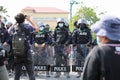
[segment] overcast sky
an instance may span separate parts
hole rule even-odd
[[[4,6],[6,9],[7,7],[8,13],[11,17],[9,18],[13,20],[14,15],[16,15],[19,11],[20,13],[22,9],[28,6],[35,7],[56,7],[64,10],[69,11],[70,7],[70,0],[0,0],[0,5]],[[112,14],[115,15],[120,16],[120,9],[119,11],[120,5],[119,0],[77,0],[75,1],[79,2],[83,1],[85,5],[89,6],[90,7],[94,7],[98,6],[97,10],[95,11],[100,12],[107,11],[108,14]],[[78,7],[79,9],[80,4],[76,5],[74,3],[73,8],[73,15],[77,10]]]

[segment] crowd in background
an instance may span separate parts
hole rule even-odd
[[[64,66],[71,66],[71,62],[73,66],[74,65],[83,67],[85,59],[89,52],[93,47],[93,46],[97,45],[97,40],[92,40],[92,33],[89,27],[88,26],[87,20],[84,18],[79,19],[79,20],[74,22],[74,30],[71,32],[69,29],[69,25],[67,21],[63,18],[59,18],[56,20],[57,24],[54,30],[50,30],[50,25],[41,21],[40,21],[36,24],[33,23],[28,16],[21,13],[20,13],[15,16],[16,23],[14,23],[8,20],[8,22],[4,23],[2,20],[2,16],[0,16],[0,40],[2,45],[0,45],[1,46],[0,49],[1,51],[4,50],[6,55],[4,57],[4,54],[2,52],[0,55],[0,65],[1,66],[7,67],[7,71],[8,71],[9,75],[12,75],[14,72],[15,78],[14,80],[19,80],[21,75],[26,75],[27,72],[30,80],[35,80],[35,76],[39,76],[40,72],[41,71],[34,71],[32,66],[37,65]],[[56,72],[55,77],[55,78],[59,78],[61,74],[60,72]],[[50,71],[45,71],[46,77],[50,77]],[[70,78],[69,72],[65,72],[64,74],[65,74],[67,78]],[[26,71],[22,71],[22,68],[20,68],[24,65],[26,67]],[[77,78],[81,77],[81,72],[83,71],[79,71],[77,77],[76,75]],[[26,23],[28,24],[25,23],[26,19],[29,23],[30,24]],[[70,61],[71,57],[71,53],[72,55],[72,62]],[[7,79],[2,79],[5,80],[9,80]],[[0,74],[1,76],[1,71]],[[6,73],[7,76],[7,72]]]

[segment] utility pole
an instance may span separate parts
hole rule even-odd
[[[70,26],[72,26],[72,8],[74,4],[80,4],[74,0],[70,0]]]

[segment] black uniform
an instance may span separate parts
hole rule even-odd
[[[0,37],[1,49],[0,50],[4,49],[4,46],[2,44],[5,42],[9,43],[10,42],[10,38],[8,33],[4,28],[0,28]],[[4,60],[0,59],[0,66],[4,65],[3,61]]]
[[[5,41],[6,42],[9,43],[10,38],[8,33],[4,28],[0,28],[0,74],[1,78],[0,79],[3,80],[8,80],[8,75],[6,67],[4,64],[4,61],[6,61],[8,57],[8,54],[6,50],[7,49],[7,45],[5,46],[3,45]],[[9,48],[10,50],[10,47]]]
[[[5,28],[5,24],[2,22],[0,22],[0,27],[3,29],[8,30]]]
[[[78,29],[74,30],[72,34],[72,43],[74,46],[79,44],[80,45],[76,47],[78,47],[77,50],[78,54],[79,53],[85,58],[88,53],[88,51],[86,50],[82,50],[84,49],[88,46],[86,45],[90,45],[92,42],[92,38],[90,29],[86,28],[85,27],[82,31],[79,27]]]
[[[39,31],[39,32],[34,33],[34,43],[37,43],[39,45],[39,48],[35,48],[34,50],[35,50],[36,54],[35,55],[36,57],[38,57],[38,60],[35,60],[35,63],[37,65],[39,64],[39,65],[47,65],[48,63],[47,63],[47,58],[48,56],[47,56],[46,47],[43,48],[41,46],[42,44],[45,43],[45,45],[48,45],[51,44],[51,39],[49,37],[47,33],[47,32],[45,32],[44,30],[43,31]],[[40,61],[38,62],[38,61]],[[39,63],[40,62],[40,63]]]
[[[48,54],[48,63],[49,65],[53,65],[54,63],[53,57],[54,53],[52,52],[54,52],[52,44],[53,34],[53,32],[51,31],[46,31],[49,37],[51,43],[49,43],[51,44],[46,46],[46,50]]]
[[[86,45],[91,43],[92,39],[92,38],[91,34],[90,29],[86,28],[82,29],[80,28],[76,28],[78,29],[73,30],[72,37],[72,43],[74,47],[73,46],[74,51],[74,55],[76,59],[75,60],[74,64],[78,66],[83,66],[84,62],[84,60],[86,56],[88,53],[88,49]],[[79,78],[81,74],[79,73],[81,72],[77,73],[80,75],[78,76]]]
[[[90,29],[86,29],[86,28],[82,30],[79,28],[77,29],[75,29],[72,34],[72,42],[74,45],[77,44],[88,44],[86,43],[91,42],[92,39],[91,36],[92,38],[91,34]]]
[[[55,56],[54,54],[55,58],[55,65],[57,66],[61,66],[63,64],[65,66],[67,66],[67,62],[68,58],[67,60],[68,56],[65,51],[65,44],[69,43],[67,42],[69,38],[69,32],[68,28],[64,27],[66,26],[60,27],[57,26],[55,29],[54,34],[53,35],[54,39],[53,43],[55,44],[54,47]],[[57,74],[55,77],[59,77],[60,75],[60,74],[58,71]]]
[[[84,67],[83,75],[81,80],[100,80],[100,77],[102,73],[104,74],[105,78],[105,80],[119,80],[120,78],[120,74],[119,76],[120,72],[120,62],[119,64],[120,58],[120,42],[116,42],[113,41],[109,42],[102,46],[102,48],[98,47],[99,46],[94,47],[92,51],[89,54],[86,59],[86,61]],[[103,65],[104,64],[103,68],[101,65]],[[104,58],[101,58],[102,57]]]

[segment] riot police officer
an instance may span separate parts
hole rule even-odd
[[[49,65],[52,66],[53,66],[54,62],[54,55],[53,57],[54,53],[54,49],[53,51],[54,48],[51,44],[50,45],[46,45],[46,51],[48,55],[48,56],[47,60]],[[53,36],[53,32],[54,31],[50,30],[50,25],[49,24],[45,24],[45,32],[48,34],[49,38],[51,41],[52,43]],[[53,72],[50,73],[53,74]]]
[[[83,65],[84,60],[86,56],[88,53],[88,48],[87,48],[90,44],[92,40],[92,38],[90,30],[87,25],[87,20],[83,18],[81,20],[80,18],[77,22],[77,28],[73,31],[72,36],[72,41],[74,48],[74,49],[76,52],[75,51],[76,56],[76,60],[75,65],[80,66],[82,67]],[[78,74],[77,78],[79,78],[81,76],[81,72],[78,72]]]
[[[55,55],[55,65],[57,66],[61,66],[63,64],[65,66],[67,66],[67,55],[64,51],[65,47],[65,45],[67,42],[69,38],[69,32],[68,27],[67,29],[64,21],[66,19],[62,18],[58,18],[57,21],[57,25],[54,31],[53,37],[54,37],[53,43],[55,44],[54,47],[55,53],[54,57]],[[55,75],[56,78],[60,77],[60,72],[56,72],[56,77]],[[66,76],[69,77],[69,75]]]
[[[8,80],[9,79],[8,76],[7,70],[5,66],[6,60],[6,59],[8,55],[6,50],[8,49],[7,46],[9,43],[10,38],[8,32],[4,29],[4,25],[2,21],[1,22],[2,17],[0,14],[0,77],[1,75],[0,80]],[[10,48],[9,47],[9,49],[10,49]]]
[[[3,29],[7,29],[5,27],[5,23],[1,15],[0,16],[0,27]]]
[[[47,62],[48,57],[48,53],[46,51],[46,46],[50,44],[51,44],[51,39],[50,39],[48,34],[45,30],[45,27],[43,22],[38,22],[37,26],[38,26],[40,30],[39,31],[39,32],[34,33],[34,42],[35,40],[34,44],[36,49],[35,50],[35,54],[36,52],[35,56],[37,57],[35,64],[36,65],[48,65],[48,60]],[[46,75],[48,77],[50,77],[49,72],[47,72]]]
[[[7,31],[11,26],[12,28],[13,23],[9,21],[9,22],[6,23],[6,27]]]
[[[86,49],[82,52],[84,52],[83,56],[84,54],[84,59],[86,57],[89,51],[90,46],[91,48],[92,40],[92,36],[91,31],[88,26],[87,20],[83,18],[83,19],[78,20],[78,23],[77,24],[80,29],[81,29],[81,33],[84,33],[81,35],[84,39],[83,40],[87,41],[85,42],[81,40],[83,43],[80,44],[85,44],[85,45],[87,49],[83,48]],[[85,37],[86,35],[86,39]]]

